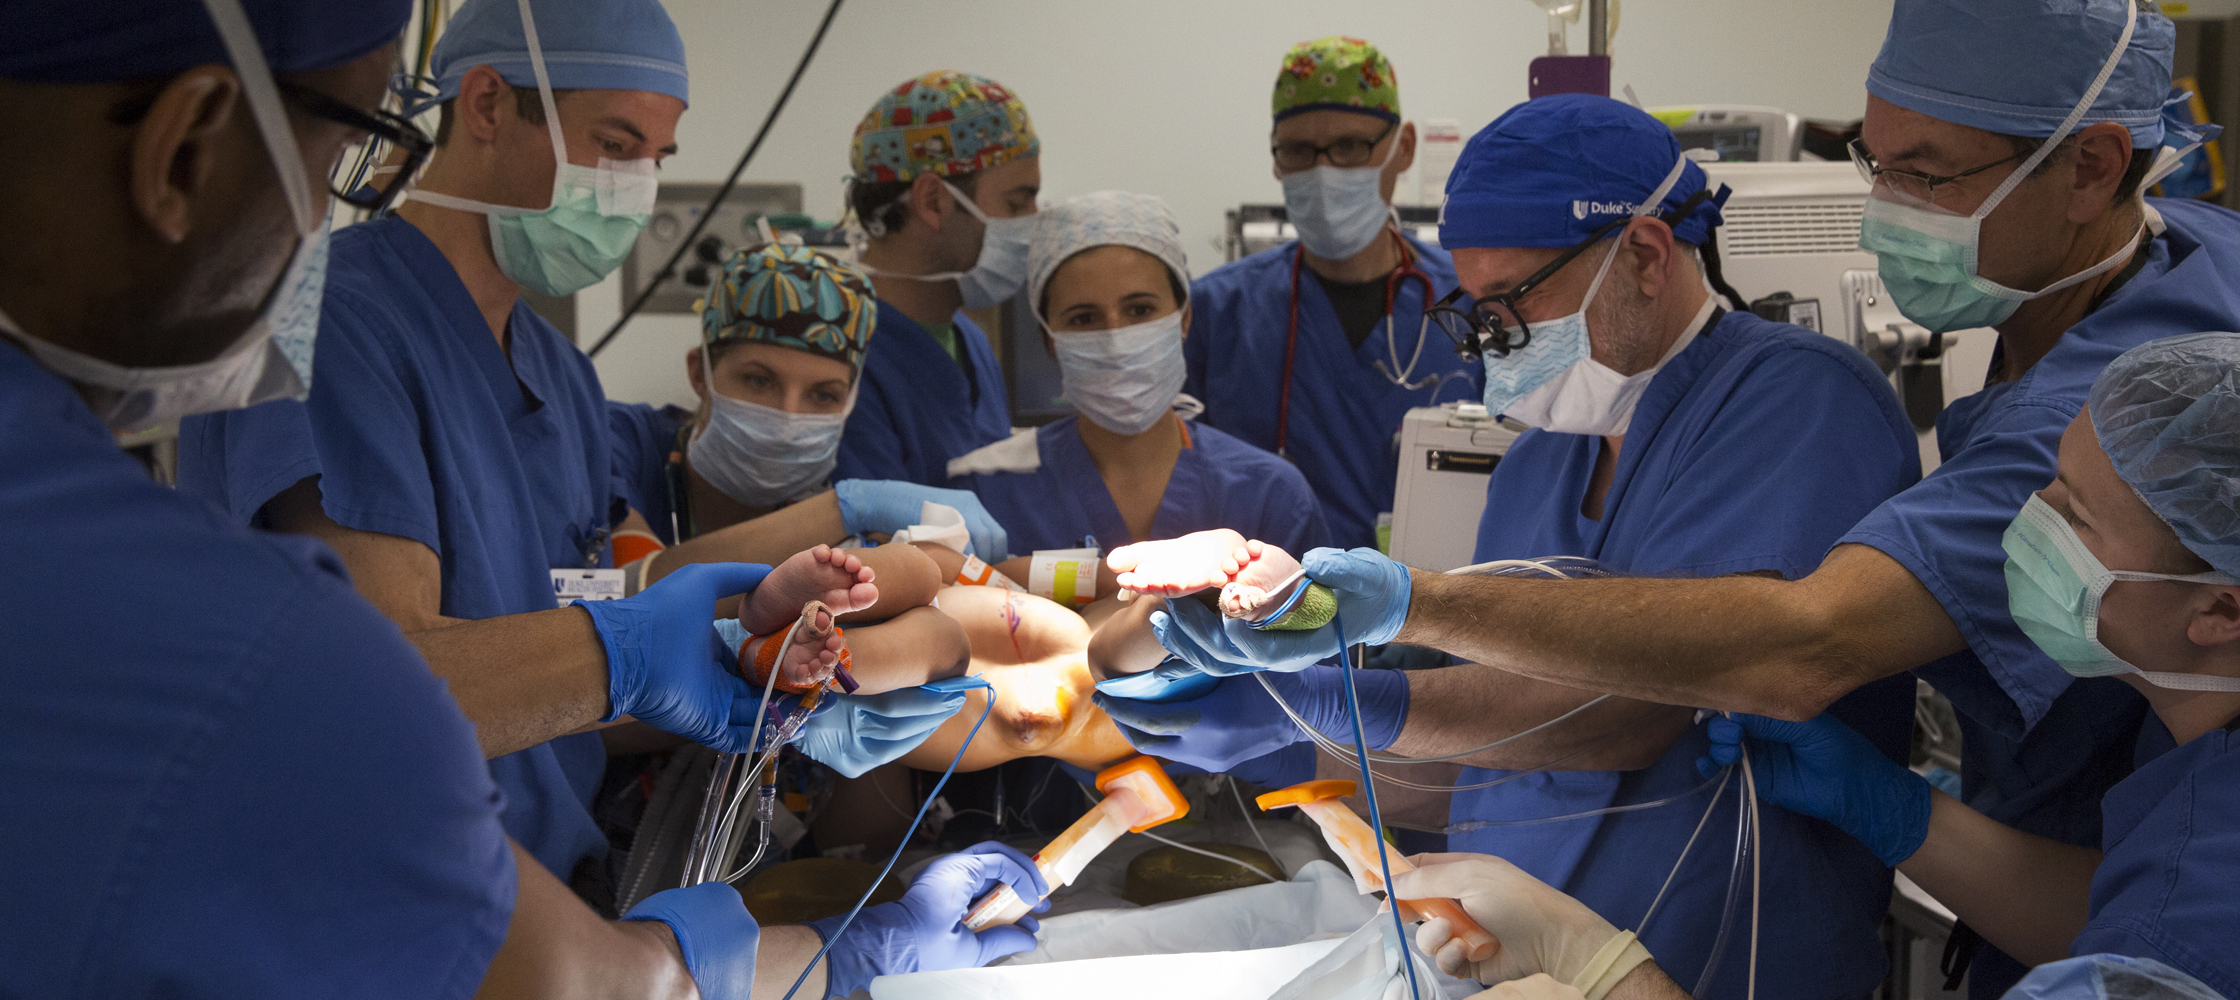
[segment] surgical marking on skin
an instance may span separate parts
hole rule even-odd
[[[1008,590],[1005,594],[1003,607],[1001,613],[1008,625],[1008,636],[1019,664],[1023,664],[1027,662],[1019,645],[1016,634],[1022,619],[1015,606],[1015,598]]]

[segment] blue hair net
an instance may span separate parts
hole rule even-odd
[[[536,0],[530,5],[547,71],[553,89],[606,89],[650,91],[689,101],[684,46],[678,30],[658,0]],[[476,66],[489,65],[514,87],[536,88],[517,0],[466,0],[448,22],[431,57],[429,71],[434,76],[435,95],[412,109],[414,113],[457,96],[463,76]]]
[[[2094,430],[2117,472],[2177,534],[2184,545],[2220,571],[2240,577],[2240,429],[2240,333],[2212,332],[2164,338],[2135,347],[2118,357],[2097,378],[2088,397]]]
[[[2113,954],[2093,954],[2047,963],[2034,969],[2003,996],[2001,1000],[2223,1000],[2221,994],[2190,975],[2156,961]]]
[[[2049,137],[2074,109],[2113,52],[2126,20],[2125,7],[2136,0],[1896,0],[1885,41],[1869,72],[1866,86],[1871,95],[1933,118],[2003,134]],[[2142,4],[2125,54],[2077,128],[2106,121],[2129,128],[2134,148],[2149,148],[2162,143],[2162,108],[2169,92],[2175,33],[2174,24],[2151,4]]]
[[[166,76],[198,65],[231,63],[210,14],[200,0],[8,0],[0,5],[0,78],[39,83],[91,83]],[[272,72],[322,70],[353,61],[398,38],[412,12],[411,0],[241,0]]]
[[[1447,248],[1570,247],[1613,221],[1628,216],[1658,187],[1681,155],[1681,146],[1669,127],[1636,107],[1598,95],[1566,94],[1543,97],[1514,106],[1470,139],[1450,174],[1440,215],[1440,244]],[[1711,227],[1720,223],[1723,190],[1673,226],[1675,239],[1703,245]],[[1705,172],[1691,161],[1660,204],[1660,212],[1673,211],[1707,184]]]

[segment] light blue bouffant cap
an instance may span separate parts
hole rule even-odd
[[[2192,976],[2155,960],[2112,954],[2093,954],[2047,963],[2034,969],[2003,996],[2001,1000],[2225,1000],[2218,992]]]
[[[30,82],[64,84],[106,82],[171,75],[197,65],[231,62],[208,8],[199,0],[6,0],[0,3],[0,78]],[[270,70],[280,73],[323,69],[349,63],[398,38],[412,12],[411,0],[241,0]]]
[[[1884,44],[1869,71],[1866,86],[1870,94],[1912,111],[1945,121],[2004,134],[2034,137],[2051,136],[2084,96],[2115,49],[2133,0],[1897,0]],[[2100,122],[2115,122],[2130,130],[2133,148],[2151,148],[2163,142],[2162,109],[2169,96],[2175,27],[2152,3],[2141,4],[2125,53],[2076,129]]]
[[[679,32],[658,0],[533,0],[531,11],[551,86],[556,90],[579,89],[639,90],[669,95],[688,102],[684,46]],[[466,0],[448,22],[430,60],[436,96],[413,109],[414,113],[457,96],[463,76],[476,66],[489,65],[514,87],[535,88],[537,84],[525,40],[519,0]]]
[[[1074,255],[1099,246],[1116,245],[1134,248],[1162,261],[1186,290],[1190,277],[1178,223],[1164,200],[1152,195],[1110,190],[1087,194],[1044,208],[1036,215],[1028,266],[1028,298],[1040,316],[1043,289],[1060,266]]]
[[[2088,397],[2094,430],[2116,471],[2177,534],[2184,545],[2219,571],[2240,577],[2240,430],[2240,333],[2210,332],[2165,338],[2137,346],[2115,359],[2097,378]]]

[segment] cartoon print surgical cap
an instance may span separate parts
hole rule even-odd
[[[2208,332],[2154,340],[2123,353],[2098,376],[2088,396],[2094,430],[2120,476],[2174,529],[2184,546],[2224,573],[2240,576],[2240,429],[2240,333]]]
[[[1167,204],[1156,196],[1119,191],[1101,191],[1077,197],[1039,211],[1029,254],[1027,291],[1039,317],[1044,288],[1057,269],[1075,254],[1100,246],[1117,245],[1138,249],[1164,262],[1185,289],[1190,279],[1177,221]]]
[[[1295,114],[1324,109],[1358,112],[1396,123],[1400,120],[1400,104],[1395,74],[1388,58],[1374,45],[1359,38],[1332,36],[1297,44],[1286,55],[1275,85],[1272,100],[1273,119],[1279,122]]]
[[[2113,51],[2126,23],[2126,6],[2137,3],[2137,18],[2125,53],[2076,129],[2100,122],[2114,122],[2130,129],[2133,149],[2157,147],[2162,141],[2162,108],[2169,96],[2175,25],[2148,0],[1896,0],[1885,41],[1865,81],[1871,95],[1929,117],[2003,134],[2033,137],[2051,136],[2082,99]]]
[[[932,72],[903,83],[882,95],[859,123],[851,141],[850,160],[853,179],[859,183],[908,181],[925,172],[951,178],[1040,154],[1039,141],[1021,99],[997,82],[962,72],[944,70]]]

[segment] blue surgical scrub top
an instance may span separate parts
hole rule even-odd
[[[951,470],[962,473],[947,485],[972,490],[1007,532],[1014,552],[1073,547],[1091,535],[1105,551],[1127,544],[1225,527],[1298,553],[1328,544],[1320,510],[1299,471],[1286,462],[1217,429],[1185,422],[1186,446],[1179,454],[1153,523],[1153,539],[1137,539],[1131,535],[1080,434],[1077,415],[1070,415],[957,459]]]
[[[2145,264],[2103,304],[2065,332],[2050,352],[2015,381],[1996,382],[1947,406],[1936,424],[1942,463],[1919,484],[1865,517],[1843,540],[1877,548],[1904,566],[1934,595],[1968,642],[1968,649],[1913,671],[1951,699],[1962,727],[1962,787],[1967,803],[2002,823],[2068,843],[2092,847],[2101,841],[2101,797],[2130,770],[2130,748],[2146,708],[2143,699],[2114,677],[2074,680],[2021,633],[2008,612],[2002,535],[2029,496],[2053,480],[2060,436],[2082,407],[2093,380],[2119,353],[2153,339],[2208,330],[2240,330],[2240,214],[2196,201],[2148,199],[2167,223],[2167,232],[2151,242]],[[1996,997],[2025,970],[1986,946],[1970,975],[1975,997]]]
[[[1284,453],[1314,487],[1335,547],[1375,546],[1378,514],[1392,511],[1397,469],[1396,438],[1407,410],[1440,402],[1479,400],[1482,375],[1476,363],[1461,360],[1442,331],[1423,326],[1426,290],[1413,278],[1395,288],[1391,315],[1357,349],[1351,345],[1320,282],[1310,273],[1293,274],[1298,244],[1289,242],[1220,267],[1191,284],[1192,319],[1185,347],[1188,371],[1184,389],[1206,405],[1200,421],[1264,450],[1278,451],[1277,428],[1285,387],[1284,372],[1293,295],[1297,296],[1298,322]],[[1434,301],[1457,285],[1450,256],[1440,248],[1409,238],[1419,268],[1429,279],[1428,297]],[[1404,373],[1413,357],[1412,382],[1443,375],[1445,379],[1413,391],[1397,386],[1376,365]]]
[[[22,997],[469,997],[507,933],[518,875],[498,817],[499,802],[470,725],[397,627],[354,593],[340,561],[319,541],[254,532],[150,480],[71,389],[0,339],[0,515],[23,539],[0,583],[0,718],[0,991]]]
[[[334,235],[310,397],[182,421],[178,485],[249,524],[272,497],[305,477],[318,476],[325,514],[344,527],[418,540],[440,557],[442,615],[469,620],[554,609],[550,569],[599,566],[616,509],[607,408],[591,362],[553,327],[518,300],[508,321],[510,352],[500,347],[452,266],[415,226],[393,217],[344,228]],[[606,761],[597,733],[569,735],[489,762],[505,798],[505,830],[563,881],[584,858],[605,858],[606,842],[589,809]]]
[[[2228,729],[2215,729],[2180,747],[2157,717],[2150,715],[2143,723],[2136,754],[2137,770],[2113,788],[2102,802],[2105,857],[2093,876],[2088,923],[2071,946],[2071,955],[2110,953],[2154,959],[2189,973],[2229,997],[2240,996],[2240,905],[2235,904],[2235,886],[2240,883],[2240,738]]]
[[[690,539],[695,533],[691,524],[681,522],[686,513],[679,510],[671,495],[669,457],[678,450],[678,432],[690,423],[694,414],[680,407],[607,402],[617,495],[647,519],[655,535],[666,545],[675,545],[680,535]]]
[[[843,433],[833,478],[905,480],[932,487],[946,483],[948,460],[1010,435],[1010,412],[1002,371],[985,334],[961,312],[952,315],[962,360],[953,357],[926,329],[883,300],[878,303],[876,333],[867,346],[858,398]]]
[[[1493,472],[1475,560],[1571,555],[1593,558],[1609,573],[1661,577],[1706,577],[1769,571],[1791,580],[1808,574],[1856,519],[1919,478],[1918,444],[1887,382],[1861,354],[1823,335],[1728,311],[1652,378],[1631,419],[1599,522],[1580,514],[1603,438],[1533,430],[1520,436]],[[1878,936],[1891,883],[1889,870],[1861,845],[1823,821],[1764,805],[1758,995],[1829,999],[1865,997],[1881,980],[1886,959]],[[1451,835],[1450,850],[1494,853],[1580,900],[1620,927],[1637,927],[1712,800],[1709,789],[1661,807],[1561,822],[1488,828]],[[1625,772],[1551,771],[1525,775],[1493,788],[1455,793],[1450,814],[1456,823],[1544,818],[1683,795],[1705,782],[1694,766],[1709,744],[1697,726],[1647,769]],[[1684,989],[1698,982],[1717,936],[1735,844],[1737,785],[1725,793],[1641,940]],[[1905,761],[1912,723],[1913,681],[1902,675],[1866,686],[1831,709],[1900,764]],[[1704,998],[1742,998],[1748,984],[1748,898]],[[1519,772],[1466,769],[1457,785],[1489,781]]]

